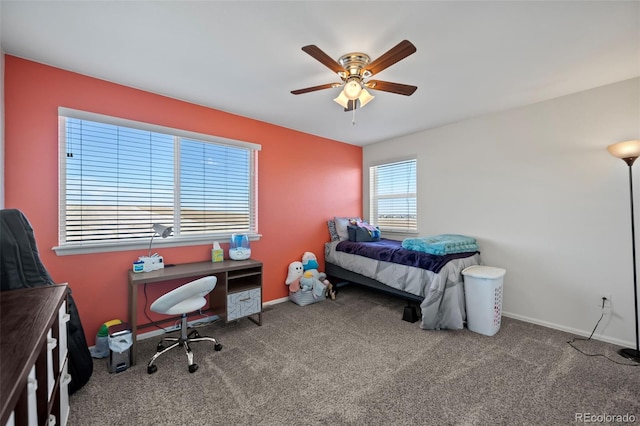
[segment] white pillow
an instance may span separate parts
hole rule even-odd
[[[348,231],[347,227],[350,223],[350,221],[361,221],[360,217],[334,217],[336,230],[339,236],[341,241],[348,240]]]

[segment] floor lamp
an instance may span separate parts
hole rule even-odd
[[[633,264],[634,303],[635,315],[635,333],[636,345],[635,349],[629,348],[620,349],[618,353],[622,356],[640,364],[640,349],[638,327],[638,306],[636,260],[635,231],[634,226],[633,191],[632,174],[632,166],[634,162],[640,155],[640,140],[631,140],[610,145],[606,148],[611,155],[621,159],[627,163],[629,172],[630,203],[631,213],[632,256]]]

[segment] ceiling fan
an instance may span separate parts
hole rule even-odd
[[[291,91],[292,94],[297,95],[325,89],[343,87],[338,97],[333,100],[343,106],[345,111],[355,110],[359,101],[360,107],[363,107],[374,98],[366,89],[378,90],[408,96],[412,95],[416,90],[416,86],[377,80],[367,80],[372,76],[416,52],[416,47],[407,40],[403,40],[374,61],[366,54],[359,52],[345,54],[335,61],[315,45],[303,46],[302,50],[336,73],[342,81],[338,83],[330,83]]]

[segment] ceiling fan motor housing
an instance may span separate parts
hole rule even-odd
[[[364,69],[370,62],[370,57],[364,53],[358,52],[350,53],[341,56],[338,60],[345,70],[344,72],[339,72],[338,75],[345,81],[353,77],[357,77],[359,81],[372,75],[368,70]]]

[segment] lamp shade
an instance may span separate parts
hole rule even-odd
[[[153,225],[153,229],[157,234],[163,238],[166,238],[171,235],[171,234],[173,230],[171,226],[165,226],[161,224],[157,223]]]
[[[362,89],[362,91],[359,97],[360,102],[360,106],[361,108],[363,107],[369,102],[375,98],[375,96],[370,95],[368,91],[366,89]]]
[[[621,159],[628,159],[632,158],[634,159],[640,156],[640,140],[628,140],[630,141],[619,142],[608,146],[607,149],[611,155]]]
[[[362,87],[358,81],[354,79],[347,81],[344,87],[343,92],[346,97],[350,100],[356,100],[361,95]]]
[[[335,98],[334,101],[339,104],[344,108],[347,109],[348,107],[349,99],[345,96],[344,91],[341,91],[338,97]]]

